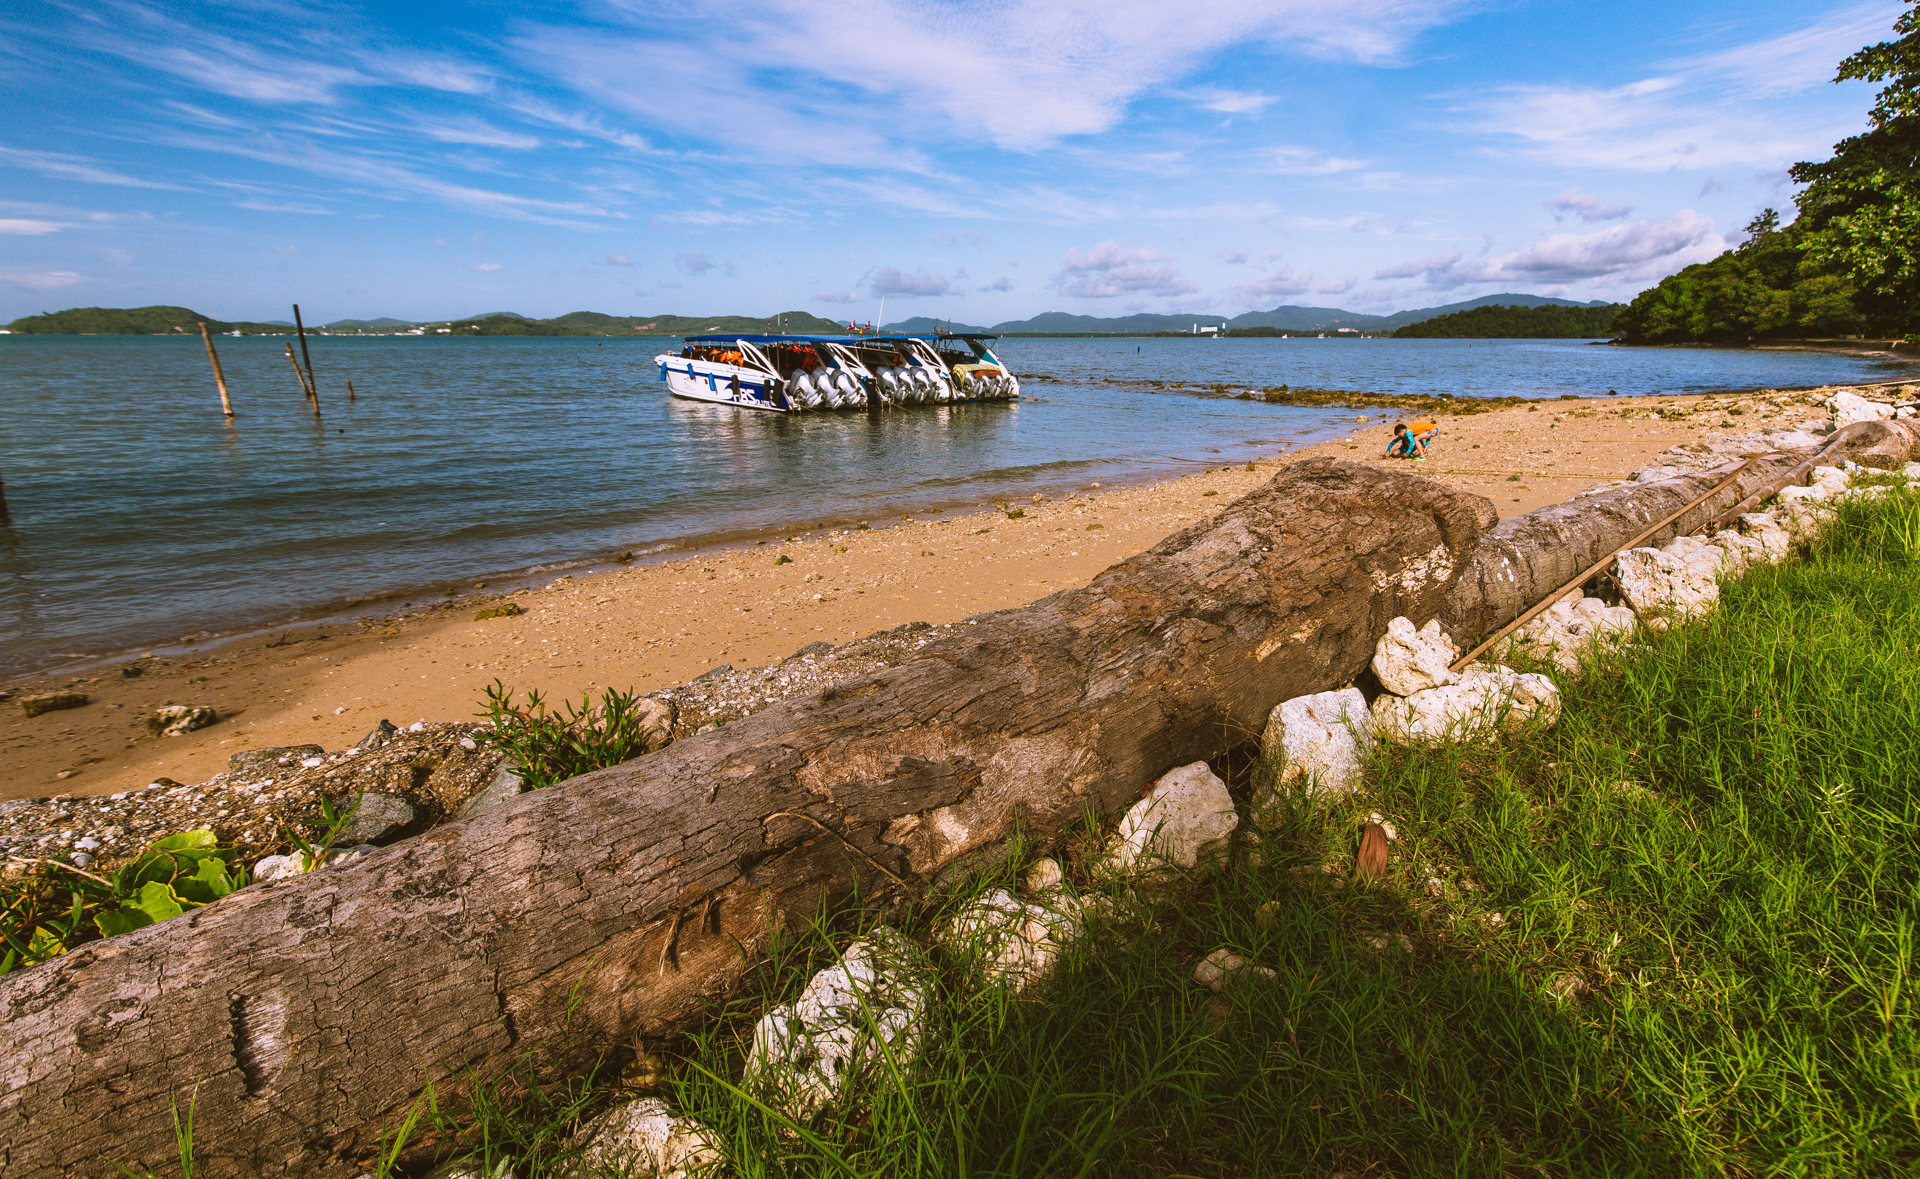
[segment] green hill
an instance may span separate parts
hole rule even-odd
[[[1603,338],[1612,334],[1613,321],[1623,307],[1617,303],[1597,307],[1544,305],[1535,306],[1495,305],[1477,307],[1402,326],[1393,332],[1393,338]]]
[[[267,334],[283,332],[289,328],[267,323],[220,321],[183,307],[160,305],[133,309],[81,308],[20,318],[7,325],[9,331],[19,334],[162,335],[179,334],[198,335],[197,323],[203,322],[215,333],[239,330],[247,334]]]

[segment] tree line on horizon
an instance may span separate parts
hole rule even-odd
[[[1748,224],[1744,243],[1709,262],[1691,265],[1635,298],[1615,323],[1628,343],[1704,343],[1821,336],[1882,335],[1920,343],[1920,0],[1908,0],[1911,6],[1892,26],[1901,38],[1869,46],[1841,61],[1834,79],[1883,82],[1866,131],[1837,143],[1829,160],[1794,164],[1790,177],[1807,186],[1796,195],[1797,218],[1783,226],[1778,212],[1767,208]]]
[[[1619,303],[1595,307],[1490,305],[1466,310],[1403,326],[1392,332],[1393,338],[1605,338],[1611,335],[1616,316],[1624,308]]]

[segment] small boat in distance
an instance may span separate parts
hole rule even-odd
[[[1012,400],[1019,396],[1018,380],[989,347],[995,335],[942,333],[934,335],[791,335],[769,336],[707,335],[686,337],[681,351],[654,357],[672,397],[777,412],[878,409],[906,405]]]

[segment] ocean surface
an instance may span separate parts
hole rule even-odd
[[[11,519],[0,522],[0,678],[135,647],[152,648],[346,609],[370,610],[486,580],[494,586],[564,568],[599,567],[623,548],[646,560],[705,545],[1057,489],[1154,477],[1280,453],[1349,427],[1353,413],[1232,400],[1235,389],[1277,385],[1465,396],[1666,393],[1881,380],[1912,369],[1847,355],[1593,346],[1573,341],[1060,339],[1003,341],[1000,350],[1032,397],[1017,403],[784,416],[670,400],[650,359],[677,340],[568,338],[309,338],[323,416],[309,412],[285,355],[286,338],[216,339],[238,417],[224,420],[201,341],[186,338],[0,336],[0,470]],[[1227,385],[1227,392],[1153,390],[1150,380]]]

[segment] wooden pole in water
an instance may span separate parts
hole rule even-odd
[[[228,388],[226,384],[221,366],[207,326],[203,321],[198,326],[209,356],[225,416],[232,418],[235,414],[231,406]]]
[[[355,392],[354,390],[352,381],[349,379],[346,383],[347,390],[349,394],[349,399],[351,403],[356,400]]]
[[[286,346],[286,352],[289,363],[293,367],[305,395],[312,405],[317,420],[321,415],[317,395],[310,382],[308,375],[302,371],[300,364],[294,355],[292,346],[289,342]]]
[[[317,414],[318,407],[317,394],[317,384],[314,379],[310,358],[299,306],[294,303],[293,308],[296,319],[296,328],[300,344],[302,361],[305,367],[306,384],[310,395],[313,398]]]
[[[6,503],[4,489],[4,479],[0,477],[0,521],[6,521],[10,519]]]

